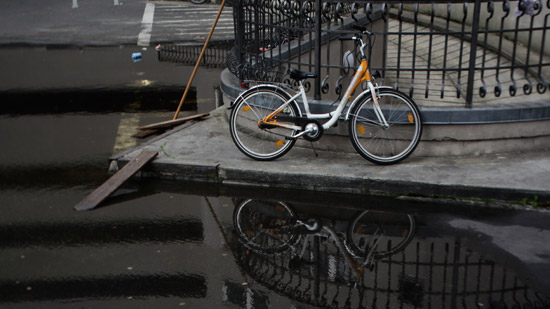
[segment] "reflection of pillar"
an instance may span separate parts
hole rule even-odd
[[[235,283],[228,280],[224,280],[222,289],[222,293],[223,301],[231,303],[246,308],[259,308],[257,309],[269,308],[269,300],[268,296],[259,290],[252,289]]]
[[[78,0],[73,0],[72,3],[72,8],[75,9],[73,8],[78,8]]]
[[[315,261],[315,268],[314,296],[318,301],[320,294],[320,253],[321,255],[320,248],[320,238],[319,236],[315,236],[314,241]]]

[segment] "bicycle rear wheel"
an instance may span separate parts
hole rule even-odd
[[[371,94],[354,106],[350,114],[349,125],[349,135],[356,151],[369,161],[379,164],[390,164],[399,162],[409,156],[417,146],[420,140],[422,132],[422,122],[419,110],[415,103],[408,97],[399,91],[392,89],[379,89],[378,103],[388,125],[387,128],[382,124],[376,112]]]
[[[294,229],[296,221],[296,217],[293,210],[287,205],[281,202],[267,201],[262,201],[249,199],[240,204],[235,210],[233,216],[234,227],[239,237],[245,246],[261,253],[275,253],[283,251],[287,249],[289,245],[294,243],[298,236]]]
[[[296,134],[296,130],[281,127],[269,128],[260,128],[258,123],[290,99],[290,96],[285,92],[277,88],[270,86],[260,86],[251,89],[242,94],[238,99],[233,108],[230,118],[230,130],[232,138],[234,142],[241,152],[250,157],[257,160],[273,160],[284,155],[292,148],[297,140],[287,138]],[[288,106],[283,109],[279,114],[281,116],[287,116],[296,117],[301,114],[295,102],[291,102]]]
[[[409,214],[403,214],[365,210],[356,215],[348,227],[347,234],[346,243],[348,247],[355,255],[363,257],[371,256],[375,258],[383,258],[394,254],[404,249],[411,241],[415,232],[415,221],[413,216]]]

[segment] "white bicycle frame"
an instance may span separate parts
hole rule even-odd
[[[380,125],[385,128],[389,127],[387,122],[378,103],[378,99],[376,90],[382,88],[390,88],[388,87],[380,87],[373,85],[370,74],[368,70],[368,64],[365,56],[363,50],[366,45],[360,38],[352,38],[361,42],[360,51],[362,55],[362,59],[361,63],[349,84],[347,89],[339,103],[336,109],[328,113],[320,114],[311,114],[309,104],[302,81],[299,81],[299,88],[298,92],[277,109],[261,121],[267,123],[288,106],[292,102],[301,97],[302,99],[305,111],[305,117],[309,119],[330,119],[322,125],[325,130],[333,126],[338,120],[343,113],[344,109],[357,86],[363,82],[367,83],[367,90],[363,91],[352,103],[345,118],[347,121],[349,117],[349,112],[359,99],[368,93],[372,93],[373,103],[373,107],[378,121],[377,125]],[[273,123],[277,126],[299,131],[303,129],[302,127],[284,123]],[[314,130],[314,127],[303,131],[292,137],[297,138]]]

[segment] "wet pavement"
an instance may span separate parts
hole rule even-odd
[[[533,212],[478,209],[446,209],[440,205],[422,204],[371,197],[355,198],[295,191],[252,191],[241,188],[140,180],[128,184],[99,209],[89,212],[75,212],[72,208],[95,184],[101,177],[71,184],[50,180],[48,185],[2,189],[3,215],[0,221],[1,241],[0,306],[13,308],[42,307],[101,307],[282,308],[360,308],[364,307],[383,308],[470,308],[474,307],[501,308],[530,305],[541,309],[550,306],[548,274],[550,249],[544,245],[549,233],[550,216]],[[383,248],[396,248],[391,243],[404,244],[387,256],[375,256],[356,277],[349,260],[364,262],[362,256],[345,256],[347,240],[370,235],[364,232],[348,233],[373,226],[383,232],[376,252],[384,252]],[[295,222],[286,218],[297,218],[310,224],[314,221],[336,232],[333,236],[323,228],[315,234],[280,228],[277,233],[267,233],[271,222]],[[354,221],[366,210],[378,220],[360,225]]]
[[[13,308],[62,307],[101,308],[170,307],[211,308],[387,308],[473,308],[504,308],[517,306],[548,307],[550,302],[548,274],[550,270],[550,248],[546,243],[549,236],[550,216],[547,212],[460,207],[369,196],[345,195],[296,190],[264,189],[143,179],[138,178],[124,186],[95,211],[77,213],[72,207],[107,178],[107,157],[130,146],[120,144],[121,122],[138,114],[140,124],[166,119],[172,112],[150,109],[125,112],[56,111],[27,114],[24,107],[19,112],[1,114],[0,124],[5,150],[0,153],[0,196],[2,212],[0,219],[0,291],[0,307]],[[391,254],[367,260],[348,248],[353,222],[366,209],[380,218],[394,218],[365,226],[382,227],[381,249],[406,238],[403,246]],[[272,234],[293,242],[276,254],[270,252],[277,240],[257,241],[266,235],[258,223],[273,222],[273,212],[265,212],[265,205],[293,212],[291,217],[310,223],[316,222],[325,227],[316,234],[290,229],[286,234]],[[215,106],[215,90],[212,86],[206,93],[197,90],[198,108],[211,109]],[[358,274],[349,267],[352,260],[367,264]],[[403,218],[413,218],[414,226],[403,224]],[[251,205],[258,205],[247,212],[238,211]],[[348,249],[356,256],[345,255]],[[336,234],[327,234],[331,228]]]

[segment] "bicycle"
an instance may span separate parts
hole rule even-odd
[[[254,86],[240,94],[230,106],[230,130],[232,138],[238,149],[250,158],[263,161],[276,159],[287,153],[300,137],[312,142],[320,139],[325,131],[335,125],[343,114],[349,100],[359,85],[366,82],[367,88],[354,99],[345,113],[344,120],[348,121],[349,135],[352,143],[357,152],[369,161],[379,164],[389,164],[396,163],[408,157],[416,148],[420,140],[422,132],[422,122],[419,110],[415,102],[405,94],[393,88],[373,84],[374,78],[369,71],[367,59],[364,50],[373,34],[360,26],[353,27],[361,32],[352,37],[339,39],[346,40],[354,40],[359,47],[361,61],[347,89],[335,110],[324,114],[311,114],[304,86],[302,81],[308,78],[317,78],[315,74],[291,68],[287,72],[298,84],[298,92],[283,84],[265,83]],[[301,112],[300,105],[296,102],[300,97],[306,113]],[[287,89],[297,92],[291,96]],[[322,119],[329,119],[322,124],[318,121]],[[367,36],[368,40],[363,41],[363,35]]]
[[[291,207],[283,202],[273,201],[261,201],[249,199],[236,206],[233,216],[233,222],[238,237],[246,247],[261,254],[278,254],[289,250],[295,261],[301,260],[304,256],[309,242],[308,238],[315,236],[333,239],[336,246],[355,275],[353,280],[357,283],[360,279],[365,268],[372,269],[376,260],[387,257],[403,250],[411,241],[415,232],[415,221],[413,215],[387,213],[365,210],[358,212],[347,226],[346,235],[344,240],[334,228],[318,219],[306,218],[299,218]],[[383,240],[387,240],[387,247],[383,248]]]

